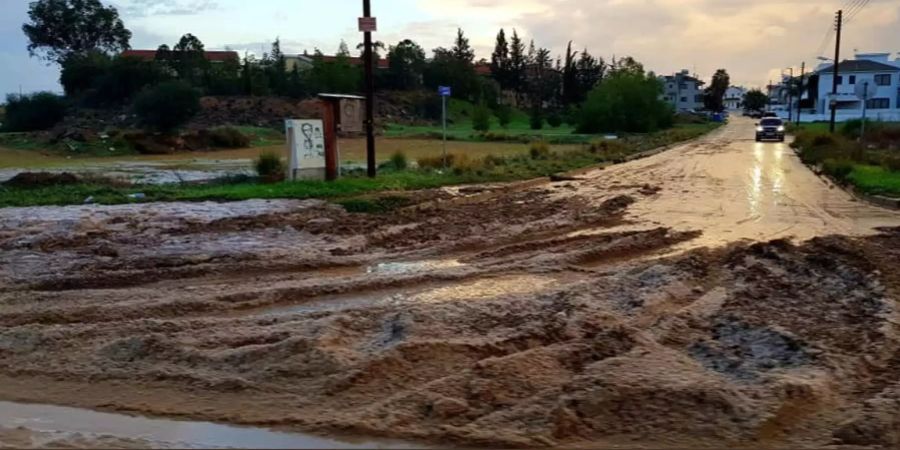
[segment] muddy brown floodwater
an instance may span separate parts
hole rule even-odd
[[[457,446],[582,447],[712,446],[795,447],[900,445],[900,271],[900,215],[859,202],[808,172],[786,145],[753,143],[752,122],[740,118],[711,135],[651,157],[587,174],[575,181],[449,188],[408,194],[415,205],[384,215],[353,214],[318,200],[0,209],[0,400],[85,408],[97,411],[305,432],[325,437],[350,435],[399,439],[407,443]],[[162,446],[158,440],[120,433],[112,426],[65,445]],[[0,444],[39,445],[52,430],[29,428],[27,421],[20,428],[0,427]],[[59,433],[75,426],[61,419]]]

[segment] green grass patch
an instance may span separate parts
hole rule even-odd
[[[900,172],[888,170],[881,166],[863,165],[855,165],[852,172],[848,175],[847,180],[860,190],[868,194],[883,195],[894,197],[900,197]]]
[[[249,126],[236,126],[235,128],[245,135],[251,138],[251,147],[265,147],[279,145],[285,143],[285,137],[283,132],[269,128]]]

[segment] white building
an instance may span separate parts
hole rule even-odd
[[[676,111],[681,112],[696,110],[700,110],[704,108],[703,94],[702,87],[704,82],[690,75],[687,69],[670,76],[659,77],[664,89],[663,99],[673,105]]]
[[[875,93],[867,102],[867,116],[873,120],[892,121],[900,121],[900,57],[890,60],[890,53],[867,53],[855,55],[855,59],[841,61],[838,72],[838,85],[837,94],[834,99],[836,103],[836,120],[840,122],[863,117],[863,101],[857,95],[857,86],[867,83],[875,86]],[[830,102],[832,98],[832,85],[834,78],[834,66],[831,62],[819,66],[810,82],[817,83],[816,96],[813,109],[803,111],[802,121],[821,121],[830,120]]]
[[[734,111],[740,109],[742,105],[744,97],[747,91],[745,88],[737,86],[730,86],[726,91],[724,98],[724,105],[727,110]]]

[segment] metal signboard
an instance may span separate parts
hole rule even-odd
[[[360,17],[358,21],[359,32],[377,32],[377,22],[376,18],[372,17]]]
[[[361,133],[363,130],[363,104],[361,100],[355,99],[341,99],[339,107],[340,115],[339,122],[341,131],[352,133]]]
[[[286,129],[290,166],[290,179],[305,178],[311,178],[324,179],[324,173],[326,165],[325,158],[325,141],[323,120],[286,120]]]
[[[444,97],[448,97],[451,96],[451,87],[447,86],[439,86],[438,91],[440,96]]]

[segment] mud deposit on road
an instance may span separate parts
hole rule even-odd
[[[677,186],[612,183],[602,172],[580,180],[556,183],[435,190],[413,194],[413,206],[387,215],[350,214],[324,202],[306,201],[91,206],[0,210],[0,399],[336,434],[378,436],[438,444],[512,446],[751,445],[755,446],[900,445],[900,320],[898,316],[900,228],[883,228],[879,234],[740,242],[705,249],[706,230],[639,219],[644,210]],[[1,439],[22,431],[1,430]]]

